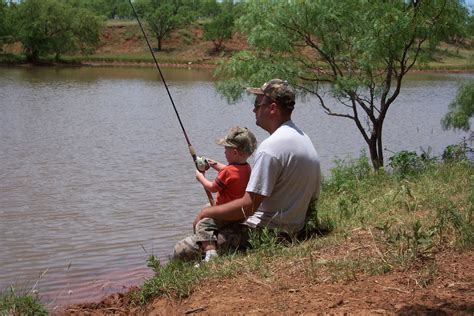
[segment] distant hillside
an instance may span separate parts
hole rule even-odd
[[[165,39],[162,44],[162,52],[154,51],[159,61],[182,63],[208,63],[213,64],[218,59],[223,56],[230,56],[230,52],[243,49],[247,47],[245,38],[238,34],[234,35],[234,39],[224,42],[225,50],[217,53],[213,51],[214,46],[211,41],[205,41],[203,38],[203,29],[201,24],[196,23],[189,27],[176,31],[172,34],[171,38]],[[127,59],[146,60],[151,59],[150,53],[140,29],[137,23],[133,21],[119,22],[109,21],[103,31],[101,38],[101,45],[92,57],[94,58],[115,59]],[[157,47],[157,42],[152,33],[148,33],[147,36],[153,48]]]

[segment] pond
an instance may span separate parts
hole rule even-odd
[[[152,274],[146,266],[146,259],[152,253],[165,263],[174,243],[191,232],[193,218],[207,199],[202,188],[195,180],[193,163],[175,114],[157,71],[151,68],[0,68],[0,290],[12,285],[16,288],[37,289],[43,301],[50,307],[94,299],[142,282]],[[440,120],[454,96],[459,82],[474,75],[419,74],[408,78],[396,103],[389,111],[384,130],[385,156],[401,150],[432,150],[433,154],[440,154],[447,145],[459,142],[466,133],[441,130]],[[261,142],[268,135],[256,126],[252,109],[253,99],[249,96],[230,106],[215,90],[210,71],[183,69],[165,69],[164,74],[186,131],[198,154],[225,162],[223,148],[213,142],[234,125],[250,127]],[[297,100],[294,121],[311,137],[320,156],[324,172],[327,176],[334,160],[358,156],[366,146],[352,121],[327,116],[311,97]],[[216,175],[210,172],[207,177],[211,179]]]

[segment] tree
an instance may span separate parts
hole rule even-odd
[[[328,1],[324,0],[304,1],[281,1],[263,0],[248,3],[244,15],[238,22],[240,30],[247,34],[250,50],[239,53],[218,68],[217,75],[227,79],[218,82],[217,89],[233,101],[240,96],[245,86],[258,85],[273,77],[287,78],[300,92],[312,94],[328,115],[352,120],[368,145],[371,160],[375,170],[383,166],[383,124],[390,108],[400,93],[403,78],[417,62],[422,61],[437,47],[441,40],[447,38],[459,19],[454,19],[463,8],[461,1],[449,0],[400,0],[382,1],[350,0]],[[329,93],[339,101],[333,104],[325,98]]]
[[[7,29],[6,21],[6,17],[7,5],[4,0],[1,0],[0,3],[0,53],[2,50],[2,46],[5,41],[5,38],[9,35]]]
[[[128,0],[64,0],[65,3],[77,8],[81,8],[89,10],[97,14],[109,19],[113,19],[117,17],[131,17],[133,14]]]
[[[216,0],[200,0],[202,1],[198,1],[199,6],[198,11],[200,17],[212,17],[217,16],[220,12],[220,7],[219,2],[218,4]]]
[[[38,61],[40,57],[49,54],[54,53],[59,60],[60,54],[80,51],[84,53],[89,52],[99,43],[99,36],[101,25],[100,19],[88,11],[81,9],[75,9],[56,0],[27,0],[20,3],[14,18],[17,28],[17,39],[22,43],[23,49],[29,61],[34,62]]]
[[[444,129],[460,129],[466,131],[470,130],[470,125],[469,121],[474,115],[474,80],[470,80],[461,85],[456,96],[454,101],[449,104],[449,111],[442,120],[441,123]]]
[[[0,3],[0,52],[2,52],[3,48],[3,44],[7,43],[11,43],[13,40],[13,25],[10,18],[11,12],[10,8],[4,0],[1,0]]]
[[[233,13],[225,10],[219,14],[212,19],[212,21],[204,25],[204,36],[205,40],[210,40],[213,42],[215,52],[220,51],[223,47],[223,41],[232,38],[233,31],[234,27],[234,17]]]
[[[162,51],[162,43],[164,39],[169,37],[173,31],[190,23],[194,18],[193,13],[188,6],[185,5],[185,2],[168,0],[144,0],[137,3],[136,7],[139,14],[144,16],[148,26],[154,34],[158,45],[158,51]]]

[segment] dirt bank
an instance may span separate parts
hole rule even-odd
[[[292,314],[315,313],[346,314],[449,315],[472,315],[474,311],[474,270],[471,265],[474,260],[474,251],[470,250],[462,253],[449,251],[440,253],[433,259],[420,260],[408,270],[397,270],[379,275],[372,275],[368,273],[355,273],[336,280],[325,271],[321,270],[314,275],[305,270],[303,262],[311,258],[303,258],[289,262],[276,260],[270,277],[262,277],[255,274],[245,274],[229,279],[215,279],[196,288],[188,298],[180,301],[168,298],[158,298],[144,307],[129,307],[131,294],[136,288],[125,294],[115,294],[99,302],[70,306],[60,313],[64,315],[87,314],[97,315],[116,314],[175,315],[196,314]],[[378,255],[367,231],[361,230],[356,232],[343,243],[330,249],[323,250],[316,254],[317,260],[329,260],[357,255],[363,257]]]

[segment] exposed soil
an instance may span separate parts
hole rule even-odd
[[[232,52],[241,50],[247,48],[246,39],[239,34],[235,34],[232,39],[225,41],[223,50],[215,52],[213,42],[204,40],[203,35],[203,28],[199,25],[194,25],[186,29],[173,32],[169,38],[165,38],[162,43],[162,51],[157,51],[157,41],[150,32],[146,34],[161,66],[204,68],[214,67],[217,61],[223,57],[230,56]],[[123,57],[136,57],[140,59],[151,57],[149,49],[137,23],[120,23],[108,25],[104,28],[101,34],[101,44],[96,50],[95,55],[106,56],[117,56],[117,59],[123,59]],[[154,67],[154,62],[114,61],[88,61],[87,58],[82,64],[95,66],[108,65],[118,65]],[[20,54],[22,50],[20,42],[3,46],[3,52],[7,53]],[[161,62],[166,59],[170,62]]]
[[[203,37],[203,29],[199,25],[195,25],[187,29],[176,31],[170,37],[163,40],[161,53],[155,50],[159,60],[161,58],[174,60],[177,63],[163,63],[163,65],[170,66],[179,66],[180,64],[185,67],[212,67],[220,57],[229,56],[232,52],[247,48],[246,39],[239,34],[235,34],[232,39],[225,41],[223,50],[216,52],[212,41],[205,41]],[[149,55],[149,49],[143,36],[137,24],[129,25],[110,25],[105,28],[101,36],[102,45],[97,50],[96,54]],[[157,40],[148,32],[148,39],[153,49],[157,48]],[[141,66],[147,66],[147,64],[135,64]],[[130,63],[121,63],[130,65]]]
[[[292,262],[275,260],[271,278],[263,278],[256,274],[244,274],[228,279],[213,280],[194,289],[190,297],[180,301],[168,298],[158,298],[143,308],[129,308],[130,294],[135,288],[124,294],[115,294],[97,303],[93,303],[70,306],[62,313],[68,315],[80,314],[89,315],[124,314],[155,315],[216,314],[327,314],[383,314],[412,315],[474,315],[474,251],[470,250],[460,253],[449,251],[439,253],[434,259],[422,260],[407,270],[397,270],[379,275],[359,273],[335,282],[324,268],[316,272],[316,277],[307,273],[306,258],[291,259]],[[373,247],[367,231],[359,231],[339,246],[315,252],[312,255],[321,260],[377,256],[377,248]]]

